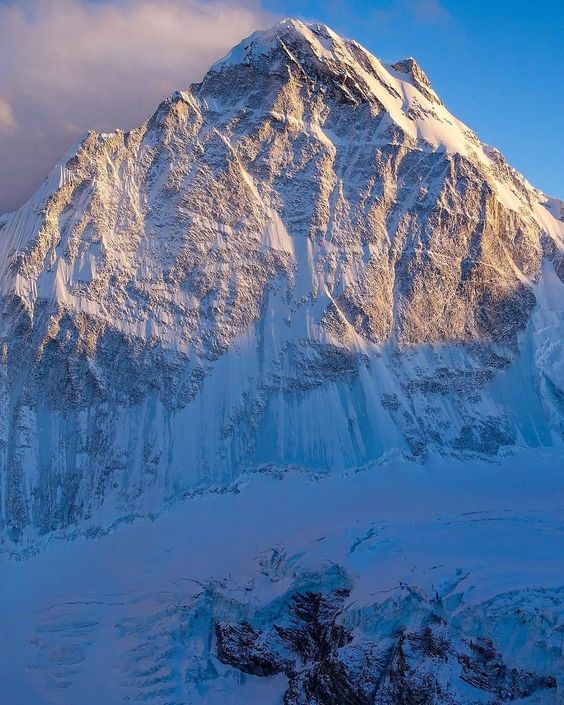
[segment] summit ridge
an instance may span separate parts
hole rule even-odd
[[[564,203],[535,188],[446,108],[413,58],[389,65],[323,26],[288,20],[248,38],[212,67],[201,82],[176,91],[140,126],[127,132],[88,133],[66,154],[27,204],[0,219],[0,606],[0,679],[5,703],[252,705],[556,705],[562,692],[564,614],[562,476],[564,432]]]
[[[252,467],[297,465],[309,472],[338,472],[375,462],[393,449],[419,461],[429,453],[493,457],[520,447],[553,447],[563,433],[561,343],[564,222],[558,216],[558,204],[533,187],[444,106],[413,59],[386,66],[359,45],[320,25],[288,20],[244,40],[197,83],[167,98],[144,124],[128,132],[88,133],[23,208],[0,219],[0,277],[2,289],[1,392],[6,411],[0,430],[1,526],[15,540],[67,527],[97,515],[149,511],[186,492],[226,483]]]

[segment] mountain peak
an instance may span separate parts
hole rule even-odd
[[[413,59],[386,66],[354,41],[342,39],[323,26],[287,20],[244,41],[198,84],[165,100],[150,120],[128,133],[90,134],[23,208],[0,220],[0,275],[3,313],[0,346],[0,400],[8,412],[0,425],[0,524],[16,539],[88,518],[104,503],[120,519],[138,511],[153,511],[182,493],[229,482],[257,467],[299,467],[313,472],[346,471],[379,461],[392,448],[419,459],[428,451],[492,455],[513,444],[547,445],[562,428],[561,397],[564,379],[557,351],[563,321],[557,308],[564,276],[564,231],[559,204],[544,198],[442,106],[424,96],[428,81]],[[523,382],[523,359],[531,372]]]
[[[362,102],[371,94],[379,94],[382,89],[388,94],[400,99],[405,92],[402,87],[408,84],[414,88],[432,104],[442,106],[442,102],[433,89],[428,77],[414,58],[409,57],[390,65],[384,64],[358,43],[340,36],[326,25],[314,22],[305,22],[292,18],[285,18],[270,28],[257,31],[245,38],[211,68],[211,74],[239,67],[250,67],[262,74],[278,73],[283,65],[293,65],[313,78],[322,74],[333,78],[340,87],[347,82],[359,89],[362,85],[361,94],[357,98]],[[379,97],[384,104],[388,101]]]
[[[307,23],[294,19],[284,19],[269,29],[257,31],[242,41],[212,67],[198,90],[198,94],[222,114],[228,109],[237,111],[244,103],[246,111],[251,104],[263,109],[270,101],[275,86],[281,86],[290,75],[301,84],[310,102],[312,90],[319,96],[334,96],[337,102],[356,108],[362,106],[374,116],[388,116],[381,125],[378,140],[394,140],[399,135],[425,149],[443,149],[449,153],[460,153],[489,167],[489,161],[475,135],[448,112],[434,91],[425,73],[413,58],[408,58],[391,65],[384,63],[355,41],[341,37],[327,26],[319,23]],[[240,86],[236,101],[232,103],[235,93],[232,89],[236,82]],[[287,108],[277,109],[277,113],[283,114]],[[247,97],[241,102],[244,91]]]
[[[397,72],[407,75],[410,79],[411,83],[432,102],[442,103],[436,94],[427,75],[417,62],[413,57],[408,57],[391,65],[391,68]]]
[[[311,51],[318,56],[334,54],[336,49],[344,46],[344,40],[327,26],[321,23],[305,22],[292,18],[287,18],[280,21],[275,25],[267,29],[257,31],[244,39],[225,56],[213,65],[211,71],[219,71],[230,66],[251,64],[258,58],[269,54],[279,47],[285,47],[288,42],[294,45],[298,44]]]

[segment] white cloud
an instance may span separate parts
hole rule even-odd
[[[199,79],[210,65],[243,37],[258,27],[274,21],[261,8],[257,1],[211,0],[20,0],[0,5],[0,187],[0,212],[16,207],[32,192],[54,163],[85,129],[110,130],[117,127],[130,128],[149,116],[159,102],[172,91]]]
[[[0,95],[0,135],[12,135],[17,129],[17,123],[12,109],[9,103]]]

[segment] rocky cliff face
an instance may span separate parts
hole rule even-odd
[[[338,590],[328,594],[308,592],[296,595],[288,604],[287,625],[275,624],[271,633],[260,632],[247,623],[236,625],[216,623],[217,654],[220,661],[251,675],[263,677],[284,673],[289,681],[283,699],[284,705],[469,705],[485,700],[489,702],[511,702],[556,689],[557,682],[554,676],[542,676],[516,668],[509,668],[488,638],[468,639],[457,630],[449,629],[440,615],[440,598],[436,599],[437,612],[430,611],[425,624],[415,631],[400,629],[392,636],[377,642],[355,640],[354,632],[341,622],[343,604],[349,596],[348,590]]]
[[[448,112],[413,58],[385,66],[355,42],[344,40],[325,27],[290,20],[248,38],[210,69],[202,82],[165,100],[147,122],[129,133],[87,134],[23,208],[0,218],[2,306],[1,355],[0,499],[2,525],[14,539],[94,518],[106,521],[159,508],[164,501],[198,488],[222,485],[251,468],[296,465],[318,473],[361,466],[398,447],[408,457],[422,458],[431,447],[449,455],[494,455],[512,446],[549,446],[562,438],[564,385],[561,344],[564,225],[557,201],[543,196]]]

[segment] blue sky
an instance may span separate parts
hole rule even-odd
[[[415,56],[449,109],[476,131],[480,139],[501,149],[510,163],[547,194],[564,198],[562,167],[564,163],[564,0],[511,1],[507,0],[233,0],[0,0],[0,213],[17,208],[31,195],[53,166],[85,130],[108,131],[133,128],[147,118],[165,96],[200,79],[211,64],[256,28],[273,24],[281,17],[292,16],[325,22],[341,34],[358,40],[384,62]]]
[[[515,0],[375,0],[325,0],[265,0],[266,7],[277,13],[323,21],[341,34],[355,38],[382,60],[393,60],[413,55],[428,74],[435,89],[452,112],[474,129],[482,140],[499,148],[510,162],[534,184],[549,194],[564,198],[564,0],[539,0],[535,2]]]

